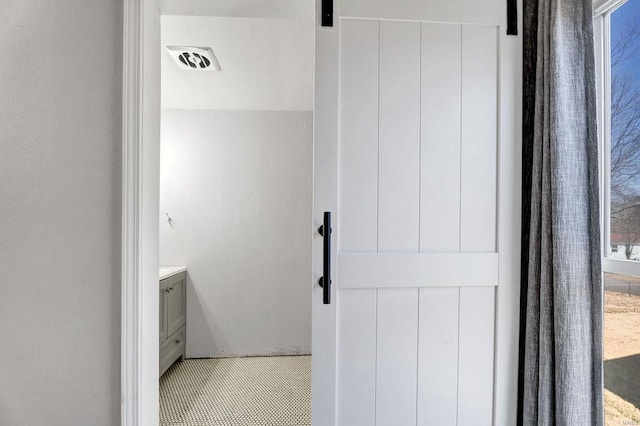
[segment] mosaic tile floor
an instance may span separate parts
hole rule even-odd
[[[260,357],[205,359],[193,359],[175,363],[160,379],[160,426],[311,426],[311,356],[284,356],[282,357]]]

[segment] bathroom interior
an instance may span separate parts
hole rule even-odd
[[[248,424],[257,411],[270,410],[277,424],[306,424],[310,422],[311,350],[311,263],[313,119],[314,2],[307,1],[287,7],[243,10],[240,6],[223,10],[191,9],[178,3],[161,17],[161,53],[162,59],[159,242],[160,328],[160,424],[178,424],[216,419],[222,424]]]

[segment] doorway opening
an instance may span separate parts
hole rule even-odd
[[[159,379],[160,425],[197,424],[226,425],[263,424],[311,424],[311,254],[312,222],[314,4],[310,1],[302,14],[298,5],[274,15],[272,11],[240,11],[236,5],[223,10],[195,9],[180,2],[164,5],[160,19],[161,107],[159,177],[159,237],[158,244],[160,305]]]

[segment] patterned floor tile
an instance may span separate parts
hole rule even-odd
[[[283,357],[260,357],[205,359],[192,359],[174,364],[160,379],[160,426],[304,426],[311,425],[311,356],[285,356]]]

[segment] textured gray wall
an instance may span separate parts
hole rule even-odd
[[[298,354],[311,352],[311,330],[312,142],[313,112],[185,110],[163,110],[160,182],[160,265],[186,265],[189,269],[187,308],[187,357],[199,357],[246,355]],[[174,221],[170,228],[164,213],[169,213]]]
[[[0,207],[0,411],[0,425],[113,425],[119,423],[120,385],[120,188],[122,2],[115,0],[58,1],[0,0]]]

